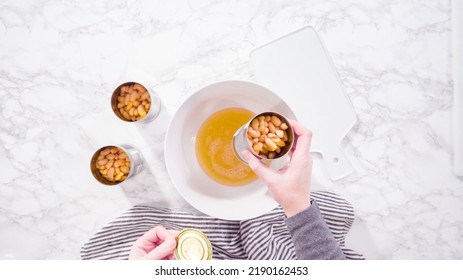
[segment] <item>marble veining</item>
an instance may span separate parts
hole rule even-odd
[[[357,113],[358,121],[342,144],[357,173],[336,182],[329,181],[319,161],[315,160],[313,189],[327,189],[341,194],[355,206],[357,221],[348,238],[348,244],[373,259],[463,259],[463,179],[452,175],[451,110],[452,106],[451,51],[451,1],[387,0],[369,1],[365,0],[215,1],[21,1],[5,0],[0,5],[0,259],[79,259],[79,248],[96,230],[134,204],[147,203],[194,211],[176,192],[166,172],[163,156],[163,141],[168,122],[183,100],[200,87],[219,80],[234,79],[253,80],[248,54],[253,48],[306,25],[311,25],[316,29],[331,57],[344,87]],[[137,177],[119,187],[103,187],[93,179],[89,171],[89,160],[94,150],[109,143],[131,143],[142,150],[147,168]],[[125,124],[113,116],[109,104],[109,98],[116,85],[129,80],[135,80],[144,83],[159,94],[163,104],[162,113],[158,120],[148,125]]]

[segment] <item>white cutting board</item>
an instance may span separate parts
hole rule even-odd
[[[321,42],[314,29],[310,27],[306,27],[257,48],[251,52],[251,62],[257,81],[264,86],[270,89],[283,98],[294,112],[298,121],[313,131],[313,135],[311,151],[321,153],[329,177],[333,180],[341,179],[353,172],[353,168],[341,150],[340,145],[341,141],[356,122],[356,115],[351,103],[347,96],[344,92],[336,72]]]

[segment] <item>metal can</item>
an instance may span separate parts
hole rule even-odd
[[[143,164],[143,160],[141,154],[135,147],[125,144],[105,146],[97,150],[93,155],[90,163],[90,167],[92,174],[97,181],[105,185],[116,185],[129,179],[137,174],[142,170]],[[122,150],[127,156],[129,160],[130,164],[130,169],[126,179],[123,181],[110,181],[103,177],[99,170],[97,168],[96,163],[101,151],[108,148],[118,148]]]
[[[248,122],[239,128],[235,133],[233,137],[233,149],[235,156],[243,162],[246,163],[248,162],[243,158],[241,153],[246,150],[248,150],[263,162],[267,162],[273,160],[261,156],[257,154],[253,149],[249,143],[248,136],[248,130],[253,120],[258,118],[261,116],[275,116],[288,125],[287,133],[288,139],[287,144],[282,149],[280,153],[278,153],[274,159],[282,158],[284,156],[290,151],[293,145],[294,139],[294,132],[292,126],[286,118],[280,114],[275,112],[263,112],[255,116]]]
[[[146,123],[150,122],[157,118],[160,113],[161,107],[161,101],[158,95],[154,91],[147,88],[140,83],[136,82],[127,82],[118,86],[114,91],[111,98],[111,106],[114,113],[118,118],[122,120],[127,122]],[[133,121],[127,119],[122,115],[121,110],[117,108],[118,102],[118,98],[121,92],[121,88],[124,86],[129,86],[137,84],[145,88],[149,95],[151,100],[151,104],[147,113],[144,117],[139,120]]]
[[[188,228],[181,230],[177,237],[177,246],[174,252],[175,258],[178,260],[208,260],[212,259],[212,246],[209,240],[205,234],[199,230],[191,228]]]

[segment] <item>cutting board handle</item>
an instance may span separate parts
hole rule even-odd
[[[348,159],[339,148],[330,150],[335,152],[331,153],[322,152],[323,160],[325,164],[329,177],[333,180],[338,180],[352,173],[354,170]]]

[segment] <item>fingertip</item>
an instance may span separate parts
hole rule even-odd
[[[245,160],[246,160],[250,168],[254,171],[256,171],[261,165],[262,164],[259,159],[254,156],[250,151],[246,150],[242,152],[242,155]]]
[[[261,163],[257,158],[251,156],[248,160],[248,164],[251,169],[255,171],[255,170],[259,168]],[[250,154],[249,151],[248,153]]]
[[[162,225],[158,225],[153,228],[153,229],[158,231],[161,230],[165,230],[165,229]]]
[[[165,258],[171,254],[172,254],[175,249],[176,245],[176,242],[174,238],[170,239],[167,239],[163,241],[160,245],[156,247],[145,256],[145,259],[158,260],[164,259]]]
[[[301,136],[307,134],[309,134],[311,138],[311,136],[312,132],[300,123],[294,120],[290,119],[288,119],[294,131],[294,132],[297,136]]]
[[[176,242],[175,238],[171,238],[173,239],[166,240],[165,243],[167,243],[166,245],[169,249],[173,250],[177,246],[177,242]]]
[[[310,138],[308,139],[312,139],[313,133],[310,129],[306,129],[308,137]]]
[[[251,153],[247,150],[246,150],[241,153],[241,154],[243,158],[247,161],[249,161],[252,157]]]

